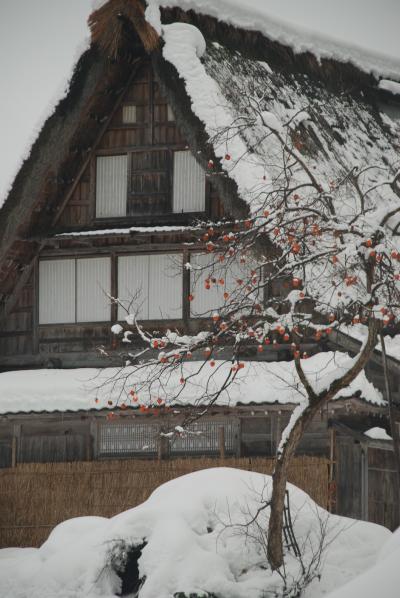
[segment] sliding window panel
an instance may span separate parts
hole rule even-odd
[[[111,290],[111,260],[109,257],[77,259],[77,322],[103,322],[110,321],[111,315],[111,302],[109,297]]]
[[[64,259],[62,260],[44,260],[39,262],[39,324],[75,323],[75,259]]]
[[[173,209],[174,213],[201,212],[205,212],[205,172],[192,155],[190,151],[175,151],[174,156],[173,187]]]
[[[149,255],[139,255],[137,256],[123,256],[118,258],[118,296],[120,303],[118,307],[118,319],[123,321],[128,314],[136,314],[138,319],[148,319],[149,315],[148,303],[149,289]]]
[[[96,167],[96,217],[98,218],[126,216],[127,208],[127,155],[119,155],[117,156],[106,156],[97,158]]]
[[[193,300],[190,305],[191,317],[209,317],[213,312],[217,311],[227,304],[232,308],[238,308],[246,313],[254,303],[263,303],[263,295],[262,280],[259,280],[260,270],[256,262],[248,258],[243,265],[236,259],[227,259],[220,263],[218,254],[191,254],[190,261],[192,266],[191,273],[191,292],[193,296]],[[255,277],[250,273],[256,272]],[[223,296],[228,293],[227,299]]]
[[[191,275],[191,292],[193,296],[193,300],[190,305],[191,317],[208,317],[215,311],[221,308],[224,304],[224,299],[223,295],[226,289],[225,283],[226,269],[218,263],[218,258],[216,255],[202,254],[192,254],[190,258],[190,262],[192,266]],[[206,288],[206,281],[211,278],[215,278],[217,284],[211,283],[210,288]],[[219,284],[218,280],[224,280],[224,285]]]
[[[164,254],[162,255],[150,255],[150,262],[149,293],[149,319],[153,320],[174,319],[182,319],[182,304],[183,262],[182,254]]]

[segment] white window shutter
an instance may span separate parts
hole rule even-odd
[[[170,105],[168,103],[167,108],[167,120],[170,122],[175,121],[175,116],[173,111]]]
[[[109,295],[111,291],[111,260],[109,257],[77,259],[77,289],[76,298],[77,322],[97,322],[110,321],[111,315],[111,305]]]
[[[118,320],[124,320],[127,314],[127,310],[131,313],[137,312],[138,319],[148,319],[148,299],[149,277],[149,255],[138,255],[136,256],[123,256],[118,258],[118,297],[122,306],[118,305]]]
[[[61,260],[44,260],[39,262],[39,324],[75,323],[75,259],[63,259]]]
[[[127,104],[129,105],[124,105],[123,108],[122,119],[124,124],[129,124],[136,123],[137,121],[137,110],[136,105],[131,105]]]
[[[193,267],[191,271],[191,291],[194,300],[190,303],[191,317],[209,317],[215,311],[221,308],[224,303],[224,299],[223,295],[226,290],[225,271],[218,266],[212,267],[211,264],[218,258],[214,255],[204,254],[191,254],[190,261]],[[217,279],[224,278],[225,285],[215,284],[211,284],[210,289],[205,288],[206,279],[211,276]]]
[[[159,320],[164,319],[182,319],[182,284],[183,280],[182,275],[182,254],[173,255],[163,254],[163,255],[150,255],[149,298],[149,319]]]
[[[251,277],[251,270],[256,267],[256,263],[253,263],[249,260],[243,265],[236,260],[220,263],[216,254],[206,254],[192,254],[190,258],[190,262],[193,266],[191,273],[191,292],[193,295],[193,300],[190,305],[191,317],[210,317],[214,311],[219,310],[225,304],[224,293],[229,293],[228,301],[234,300],[242,297],[241,287],[238,286],[237,280],[241,279],[247,283]],[[254,299],[262,302],[262,288],[255,293]],[[217,283],[211,283],[209,289],[206,288],[206,280],[209,278],[215,278]],[[219,283],[223,280],[223,284]]]
[[[175,151],[174,156],[173,189],[173,209],[174,213],[201,212],[205,212],[205,172],[192,155],[190,151]]]
[[[98,157],[96,165],[96,217],[100,218],[111,217],[119,217],[126,216],[127,202],[127,163],[128,165],[127,155],[120,155],[118,156],[106,156]]]

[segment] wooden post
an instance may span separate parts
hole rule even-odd
[[[91,460],[96,460],[98,457],[98,424],[96,418],[93,418],[90,423],[90,428],[91,450]]]
[[[85,434],[85,455],[86,461],[91,461],[92,459],[92,437],[90,431],[90,427]]]
[[[238,428],[238,430],[236,446],[236,457],[239,458],[242,456],[242,421],[239,417]]]
[[[21,425],[19,424],[14,424],[13,429],[12,445],[11,462],[11,467],[14,468],[16,467],[18,461],[21,430]]]
[[[336,500],[335,481],[335,471],[336,439],[336,431],[332,427],[330,430],[330,448],[329,471],[329,475],[328,492],[329,490],[328,499],[328,511],[333,513]]]
[[[12,444],[11,463],[11,467],[14,468],[16,467],[17,461],[17,440],[15,436],[13,436],[12,439]]]
[[[169,453],[169,445],[168,438],[160,434],[159,436],[158,445],[158,460],[163,460],[168,459]]]
[[[226,454],[225,447],[225,429],[223,425],[219,426],[219,451],[220,457],[221,459],[225,459]]]

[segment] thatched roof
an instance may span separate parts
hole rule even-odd
[[[194,108],[194,102],[176,68],[163,57],[161,40],[156,30],[145,20],[145,3],[138,0],[111,0],[92,14],[89,20],[92,36],[91,46],[78,61],[71,82],[69,92],[46,122],[15,180],[6,202],[0,212],[0,282],[17,280],[17,264],[29,264],[32,257],[40,248],[40,244],[26,241],[30,236],[44,237],[57,218],[57,211],[79,175],[110,115],[117,100],[141,61],[150,58],[167,99],[173,107],[177,122],[193,151],[202,160],[213,156],[213,148],[204,122]],[[365,136],[356,137],[361,129],[379,144],[381,158],[390,159],[398,150],[393,134],[380,116],[379,102],[391,102],[397,108],[396,97],[384,90],[379,90],[377,78],[351,64],[327,58],[319,60],[310,52],[296,53],[291,47],[267,38],[260,32],[241,29],[210,16],[176,8],[162,8],[162,23],[191,23],[201,31],[207,41],[207,50],[202,60],[207,72],[222,89],[226,100],[234,112],[241,109],[241,88],[266,91],[271,102],[285,104],[288,97],[311,110],[314,127],[304,132],[317,156],[328,163],[342,155],[351,134],[364,143]],[[232,176],[214,177],[220,194],[233,214],[245,214],[247,206]],[[9,293],[14,283],[10,282],[5,291]],[[326,156],[326,145],[334,149]],[[268,63],[269,71],[260,62]]]

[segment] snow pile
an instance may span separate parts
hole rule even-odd
[[[271,477],[224,467],[193,473],[169,482],[158,488],[145,503],[112,518],[86,517],[69,520],[56,527],[40,549],[7,549],[0,552],[0,595],[10,598],[113,598],[121,591],[121,581],[131,547],[141,547],[137,564],[130,562],[130,568],[138,566],[138,576],[143,583],[139,594],[140,598],[171,598],[179,593],[237,598],[259,598],[263,596],[281,594],[283,581],[279,574],[266,567],[262,538],[268,522],[268,509],[261,510],[257,520],[258,525],[249,524],[249,537],[244,536],[245,527],[271,494]],[[304,551],[304,564],[308,566],[318,545],[321,526],[326,528],[327,542],[321,581],[315,579],[306,591],[306,598],[318,598],[369,568],[387,539],[385,563],[391,565],[387,580],[381,579],[380,594],[388,598],[394,596],[393,589],[400,580],[399,568],[395,563],[398,547],[388,530],[373,524],[332,516],[317,506],[304,492],[288,484],[295,538]],[[300,563],[292,554],[286,550],[286,579],[290,584],[301,577]],[[353,592],[352,597],[366,595]]]
[[[320,60],[324,58],[337,60],[341,62],[350,62],[362,70],[389,78],[400,79],[400,61],[377,55],[358,48],[335,42],[322,36],[296,28],[296,30],[288,25],[271,18],[268,3],[263,0],[233,0],[181,0],[147,0],[148,7],[146,13],[146,18],[160,34],[161,30],[159,7],[179,7],[186,11],[191,10],[214,17],[219,20],[243,29],[262,32],[270,40],[279,42],[292,48],[295,53],[311,52]]]
[[[387,440],[391,441],[392,439],[383,427],[374,427],[364,432],[365,435],[372,439],[379,440]]]
[[[400,555],[400,528],[392,534],[392,535],[384,545],[376,561],[372,567],[366,568],[364,573],[356,577],[349,583],[335,591],[329,594],[329,598],[375,598],[380,595],[383,598],[398,598],[400,586],[400,575],[399,571]]]
[[[137,407],[141,405],[157,407],[161,404],[178,406],[206,404],[211,401],[224,385],[232,367],[231,362],[216,360],[213,368],[210,363],[202,361],[186,361],[181,368],[167,369],[160,373],[159,364],[150,363],[137,371],[132,367],[126,367],[122,373],[119,368],[59,370],[55,369],[6,372],[0,374],[0,413],[72,411],[108,408],[120,405]],[[305,404],[305,392],[298,378],[293,362],[244,362],[244,367],[239,370],[235,379],[218,397],[216,405],[233,406],[239,404],[255,404],[272,403]],[[347,370],[352,360],[345,354],[328,352],[318,354],[302,362],[305,373],[316,390],[324,389],[334,377]],[[369,402],[379,405],[385,404],[381,394],[366,378],[365,373],[361,372],[351,385],[339,393],[337,399],[359,395]],[[149,381],[144,385],[143,380]]]

